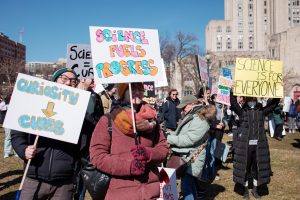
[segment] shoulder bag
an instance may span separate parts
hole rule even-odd
[[[188,161],[184,160],[181,156],[173,153],[172,154],[167,162],[166,167],[168,168],[172,168],[176,170],[176,174],[177,178],[179,178],[185,175],[187,168],[192,162],[194,162],[197,157],[203,149],[205,147],[205,143],[198,147],[198,148],[192,157]]]
[[[88,158],[88,160],[84,160],[82,161],[86,163],[85,166],[81,169],[80,173],[82,177],[84,184],[86,188],[90,194],[93,200],[103,200],[105,197],[110,181],[110,176],[100,171],[90,163]],[[110,114],[105,114],[105,115],[108,119],[108,126],[107,128],[111,138],[112,136],[112,123]]]

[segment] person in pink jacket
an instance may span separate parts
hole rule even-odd
[[[159,125],[156,121],[156,112],[154,108],[142,101],[144,90],[143,83],[132,83],[132,98],[135,115],[136,128],[138,133],[138,138],[139,144],[135,146],[135,139],[131,114],[129,89],[128,84],[120,83],[117,87],[120,99],[118,103],[112,107],[110,114],[112,119],[112,135],[110,136],[107,130],[108,125],[108,121],[107,117],[102,117],[99,121],[93,133],[90,146],[90,158],[93,165],[101,171],[111,175],[111,179],[105,199],[110,200],[122,199],[123,200],[142,200],[157,199],[160,193],[159,172],[157,166],[164,161],[168,154],[168,147],[165,138]]]

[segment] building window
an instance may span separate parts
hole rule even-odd
[[[231,28],[232,27],[228,26],[226,28],[226,33],[231,33]]]
[[[222,36],[218,35],[217,38],[217,50],[220,51],[222,50]]]
[[[264,14],[267,14],[267,9],[265,8],[264,10]]]
[[[264,6],[267,6],[267,1],[264,1]]]
[[[231,49],[231,37],[229,36],[227,36],[226,43],[226,47],[227,49]]]
[[[192,88],[188,87],[185,87],[184,92],[184,96],[193,95],[193,93]]]
[[[217,32],[220,33],[222,32],[222,27],[220,26],[217,27]]]
[[[254,40],[253,36],[250,36],[249,39],[249,49],[253,49],[254,47]]]
[[[239,39],[238,42],[238,49],[243,49],[243,39]]]

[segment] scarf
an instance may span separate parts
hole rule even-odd
[[[155,127],[156,125],[155,116],[156,118],[156,110],[148,104],[143,104],[140,109],[139,112],[135,113],[135,118],[136,130],[139,132],[151,133]],[[113,122],[114,122],[121,132],[128,136],[133,137],[133,127],[131,109],[132,108],[117,106],[112,110],[111,114]]]

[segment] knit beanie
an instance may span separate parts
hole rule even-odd
[[[55,82],[57,78],[61,75],[66,72],[70,72],[74,74],[77,79],[77,75],[74,70],[73,70],[69,68],[63,68],[61,69],[60,69],[54,72],[53,77],[52,75],[51,81]]]
[[[128,88],[129,88],[129,85],[126,83],[120,83],[118,84],[117,85],[117,89],[118,95],[120,99],[124,99],[125,93]]]

